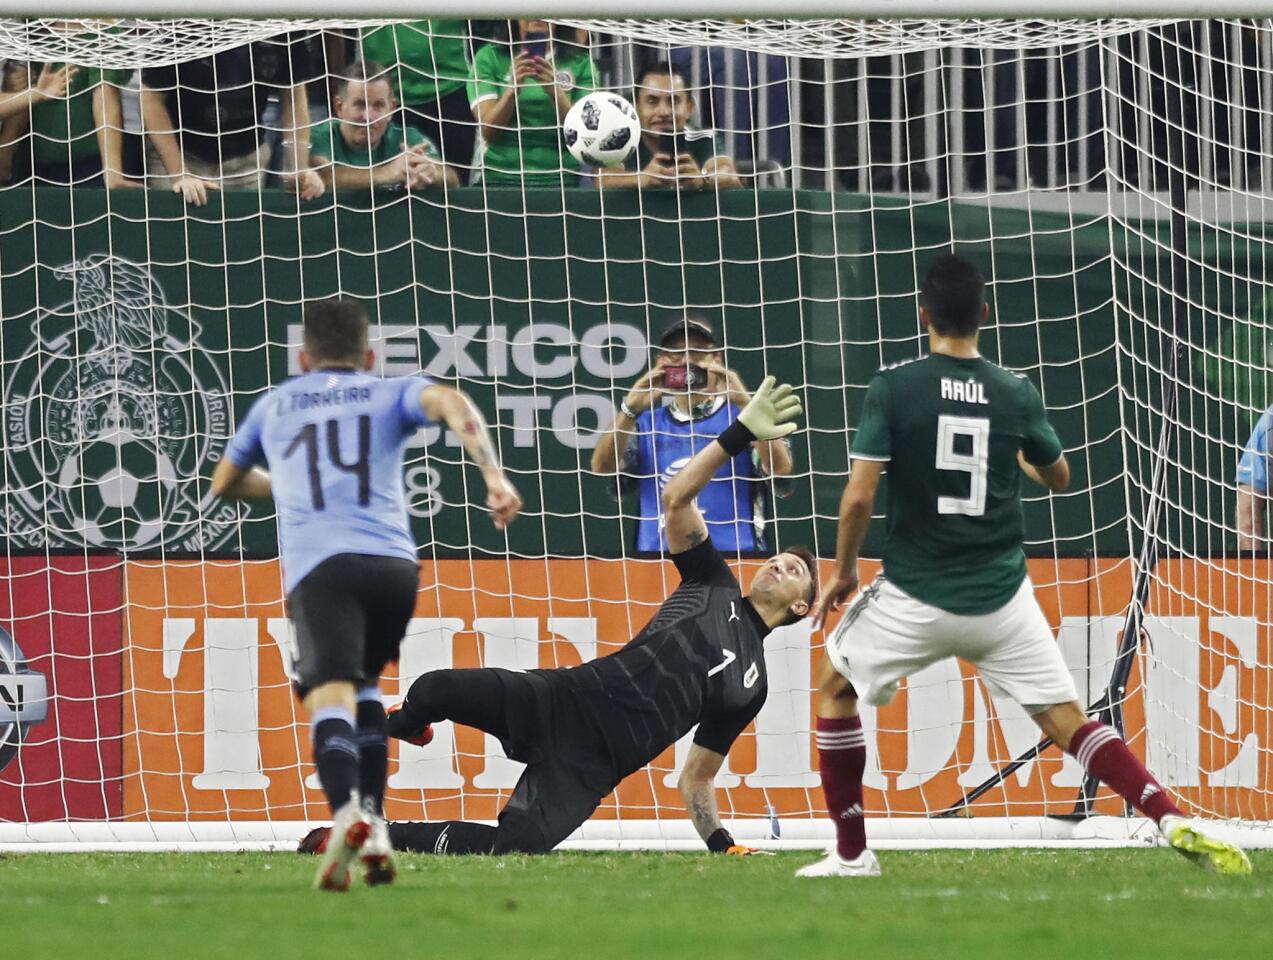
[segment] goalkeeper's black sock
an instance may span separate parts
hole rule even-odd
[[[418,853],[462,855],[467,854],[489,854],[493,850],[497,828],[491,825],[462,821],[446,821],[442,822],[395,822],[388,826],[393,849]]]
[[[357,742],[359,750],[359,789],[363,808],[373,814],[382,815],[388,762],[386,714],[380,696],[379,687],[369,686],[359,690],[357,706]]]
[[[312,720],[313,754],[319,777],[333,814],[349,801],[358,778],[359,753],[354,730],[354,717],[351,711],[342,706],[327,706],[315,710]]]

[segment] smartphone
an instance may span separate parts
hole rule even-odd
[[[660,135],[660,150],[674,158],[687,151],[687,142],[683,132],[667,132]]]
[[[546,55],[548,43],[548,34],[538,31],[534,31],[524,34],[522,38],[524,51],[529,55],[536,58],[542,58]]]
[[[709,379],[706,369],[697,365],[692,364],[665,367],[662,380],[663,386],[672,389],[681,389],[698,390],[706,387]]]

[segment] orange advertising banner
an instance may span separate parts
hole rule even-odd
[[[287,678],[294,641],[283,609],[278,562],[155,562],[128,563],[124,583],[126,609],[124,811],[130,819],[320,820],[327,812],[310,763],[309,733]],[[1124,708],[1128,739],[1168,786],[1197,808],[1214,814],[1260,819],[1273,817],[1273,655],[1268,627],[1273,608],[1268,565],[1172,560],[1160,564],[1145,625],[1147,648],[1132,672]],[[570,666],[614,651],[633,637],[679,580],[672,564],[659,561],[521,559],[423,562],[421,590],[398,670],[384,678],[386,700],[396,701],[411,680],[430,669],[481,666],[520,668]],[[939,813],[1037,740],[1037,729],[1018,707],[990,700],[969,666],[949,661],[912,676],[891,706],[864,714],[870,758],[866,774],[868,814],[909,815]],[[805,624],[776,630],[767,642],[770,698],[759,718],[735,746],[718,781],[724,816],[809,817],[822,811],[812,731],[812,678],[822,639]],[[387,811],[392,818],[493,819],[517,779],[520,766],[504,758],[496,740],[474,730],[441,724],[428,748],[393,743]],[[1096,700],[1108,681],[1132,584],[1127,560],[1031,561],[1031,577],[1083,697]],[[1083,774],[1075,761],[1052,749],[979,799],[969,813],[1000,816],[1064,813],[1072,809]],[[595,816],[625,819],[684,816],[674,779],[688,746],[682,742],[620,785]],[[1120,813],[1122,803],[1103,790],[1099,810]],[[744,561],[735,568],[745,585],[756,563]]]

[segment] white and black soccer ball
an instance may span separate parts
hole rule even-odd
[[[634,107],[620,95],[603,91],[588,94],[575,103],[568,112],[563,123],[565,143],[570,153],[582,163],[598,167],[619,166],[635,151],[640,135],[640,122]]]

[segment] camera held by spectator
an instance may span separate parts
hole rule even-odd
[[[737,373],[725,365],[724,354],[710,325],[700,318],[689,316],[673,320],[662,333],[654,365],[631,386],[611,427],[595,447],[591,463],[594,474],[617,475],[638,488],[639,510],[635,548],[642,553],[667,550],[662,520],[661,497],[663,487],[692,456],[727,427],[752,397]],[[763,479],[788,475],[792,469],[791,451],[786,441],[756,441],[749,450],[734,458],[698,497],[713,542],[722,550],[761,552],[768,548],[764,536]]]

